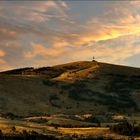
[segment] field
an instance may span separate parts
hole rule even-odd
[[[111,131],[109,125],[113,125],[118,123],[104,123],[100,124],[102,126],[97,126],[97,124],[95,123],[91,123],[83,121],[81,121],[73,119],[68,119],[68,116],[60,115],[61,116],[53,115],[51,116],[29,117],[25,118],[7,118],[1,117],[0,120],[0,129],[3,136],[10,136],[15,137],[13,136],[18,136],[19,134],[28,133],[38,134],[46,136],[52,136],[59,139],[67,139],[65,138],[74,139],[78,139],[82,138],[89,139],[87,138],[97,139],[101,138],[108,139],[128,139],[128,136],[126,136],[120,135]],[[135,137],[135,139],[136,139],[140,138],[140,137]]]
[[[12,70],[0,73],[0,131],[0,136],[4,137],[7,136],[11,137],[18,136],[22,137],[29,136],[39,136],[45,139],[79,139],[127,139],[131,137],[138,139],[140,135],[140,84],[140,69],[136,68],[121,66],[93,61],[80,61],[66,64],[49,67],[35,68],[24,68]]]

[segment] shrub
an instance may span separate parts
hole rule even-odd
[[[14,126],[10,129],[14,132],[16,131],[16,127]]]
[[[46,79],[48,80],[44,80],[42,81],[44,85],[51,86],[57,86],[57,82],[52,80]]]
[[[3,133],[1,129],[0,132],[0,139],[3,135]]]
[[[122,122],[124,123],[120,123],[111,127],[110,129],[115,132],[119,134],[130,136],[140,136],[140,124],[139,126],[135,126],[127,122]]]

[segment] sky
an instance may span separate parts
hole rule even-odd
[[[9,0],[0,0],[0,71],[16,68],[29,67],[31,66],[36,67],[49,66],[61,64],[76,61],[91,61],[94,55],[96,60],[108,63],[112,63],[121,65],[125,65],[137,67],[140,67],[140,1],[135,1],[131,0],[127,1],[107,1],[103,0],[98,1],[68,0],[64,1],[60,0],[39,1]]]

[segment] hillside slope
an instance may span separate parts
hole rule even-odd
[[[26,116],[31,115],[57,114],[81,114],[85,113],[102,114],[111,112],[112,113],[140,113],[140,68],[135,68],[123,66],[101,63],[94,61],[93,62],[87,61],[81,61],[50,67],[45,67],[36,69],[32,68],[26,68],[13,70],[0,73],[0,113],[5,114],[9,112],[18,115],[22,115]]]

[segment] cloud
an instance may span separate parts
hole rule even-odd
[[[87,36],[83,38],[85,38],[85,40],[91,40],[95,41],[106,40],[113,38],[116,38],[120,36],[124,36],[130,34],[135,34],[140,32],[140,26],[139,28],[140,20],[140,15],[139,6],[130,2],[122,2],[118,1],[120,2],[113,2],[108,6],[106,8],[106,12],[102,14],[98,15],[98,17],[94,17],[89,20],[86,25],[88,30],[83,32],[85,32],[85,35],[87,31]],[[139,4],[140,6],[140,3]]]
[[[63,54],[63,49],[55,50],[57,49],[51,48],[47,48],[40,44],[31,43],[31,49],[32,47],[31,51],[25,52],[24,57],[28,59],[30,59],[34,58],[38,56],[48,57],[52,57],[61,56],[59,55]]]
[[[47,64],[52,65],[63,63],[71,61],[82,60],[87,60],[85,59],[91,60],[93,55],[99,61],[103,61],[117,64],[121,63],[125,64],[126,60],[127,59],[132,56],[140,53],[140,42],[138,45],[137,40],[139,39],[140,35],[140,34],[136,34],[138,35],[129,35],[112,39],[108,40],[101,41],[92,43],[89,45],[81,46],[83,47],[68,46],[67,42],[63,42],[59,44],[50,48],[45,48],[47,47],[40,44],[31,43],[31,50],[24,53],[25,60],[26,59],[30,61],[33,60],[37,59],[36,60],[35,64],[38,66],[42,66]],[[58,43],[54,44],[56,45]],[[66,45],[67,47],[64,46]]]
[[[121,63],[125,63],[125,60],[134,55],[140,54],[140,48],[138,47],[134,49],[134,46],[122,46],[124,47],[114,48],[116,49],[107,48],[103,50],[102,49],[99,53],[99,51],[95,51],[95,55],[100,58],[99,59],[99,60],[112,63],[117,63],[117,64]]]
[[[43,38],[47,37],[48,38],[53,38],[53,36],[56,36],[65,30],[65,28],[66,27],[62,28],[63,25],[66,26],[71,26],[72,22],[72,19],[67,15],[67,11],[69,8],[65,1],[54,1],[50,0],[52,1],[44,1],[38,2],[40,1],[28,2],[23,2],[19,1],[13,2],[5,1],[0,3],[0,32],[1,34],[0,39],[5,40],[12,39],[16,39],[17,35],[18,37],[25,34],[35,34],[42,37]],[[54,24],[58,24],[59,28],[55,27],[53,27]]]
[[[93,51],[95,55],[99,61],[103,61],[113,63],[120,64],[124,64],[126,63],[128,58],[135,55],[140,54],[140,42],[138,41],[140,36],[140,32],[139,34],[123,36],[113,39],[97,42],[93,44],[92,43],[90,47],[94,46],[93,47]]]
[[[0,57],[6,56],[5,55],[6,53],[2,50],[0,50]]]
[[[130,35],[113,39],[96,42],[89,44],[91,45],[86,45],[81,47],[69,46],[63,42],[55,46],[57,43],[52,47],[48,48],[49,47],[42,45],[44,44],[40,44],[33,42],[32,41],[31,46],[29,46],[30,50],[23,48],[22,49],[24,50],[19,49],[19,58],[15,57],[17,54],[12,53],[14,58],[13,59],[14,62],[16,58],[17,59],[19,60],[17,64],[15,66],[17,65],[18,67],[27,66],[33,66],[37,67],[49,65],[53,65],[79,60],[91,60],[93,55],[98,61],[102,61],[110,63],[120,64],[126,64],[126,59],[127,59],[132,56],[140,53],[140,47],[138,42],[137,44],[137,41],[140,36],[140,34],[134,35],[136,36]]]
[[[11,29],[10,31],[9,29],[0,27],[0,39],[1,41],[8,40],[15,40],[17,36],[17,32]]]
[[[12,69],[13,67],[9,65],[6,61],[1,58],[0,59],[0,71]]]
[[[140,53],[139,44],[138,40],[140,36],[140,13],[139,6],[140,8],[140,3],[128,2],[109,2],[103,6],[102,2],[100,6],[107,12],[89,13],[93,16],[89,16],[88,20],[79,20],[78,16],[76,11],[80,11],[81,16],[84,12],[80,9],[72,9],[72,4],[76,7],[73,2],[61,1],[33,1],[31,2],[13,2],[9,3],[9,7],[7,2],[3,2],[0,6],[0,50],[4,51],[5,55],[0,52],[0,56],[2,57],[1,63],[6,62],[5,66],[9,65],[13,67],[21,67],[29,65],[35,66],[52,65],[63,63],[71,61],[82,60],[91,60],[94,54],[97,60],[104,61],[112,63],[125,63],[128,58],[135,55]]]
[[[6,1],[1,4],[0,8],[1,12],[0,16],[6,18],[16,20],[21,19],[22,21],[24,20],[30,22],[28,21],[37,22],[44,22],[52,18],[57,18],[61,19],[62,18],[66,18],[68,17],[65,11],[65,9],[68,9],[68,4],[67,6],[66,2],[62,1],[57,2],[51,0],[49,1],[44,1],[24,2],[20,1],[12,2],[10,4],[9,0],[7,3]],[[8,14],[9,11],[12,14]],[[11,6],[6,6],[9,5]]]
[[[2,65],[6,63],[3,59],[0,59],[0,65]]]

